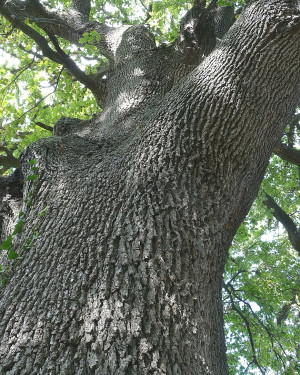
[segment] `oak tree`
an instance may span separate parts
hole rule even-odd
[[[5,286],[1,290],[0,353],[2,374],[229,374],[224,335],[222,291],[224,285],[231,308],[244,322],[250,340],[252,361],[261,371],[247,315],[235,301],[243,298],[232,285],[238,276],[249,271],[238,266],[233,277],[223,281],[223,274],[232,240],[255,199],[273,150],[281,156],[293,153],[294,161],[300,156],[279,141],[299,102],[300,86],[300,0],[266,0],[241,2],[242,11],[227,2],[195,0],[193,4],[181,1],[181,9],[189,9],[182,17],[177,3],[141,2],[144,8],[140,16],[134,17],[135,8],[126,1],[111,1],[118,11],[106,7],[106,2],[77,1],[0,0],[2,49],[22,62],[14,71],[15,79],[5,77],[6,91],[2,100],[12,115],[2,123],[8,130],[1,146],[1,160],[4,172],[16,167],[14,174],[0,179],[2,259]],[[287,229],[292,246],[297,250],[299,245],[298,230],[294,222],[268,192],[260,200]],[[26,140],[41,137],[31,132],[39,127],[41,133],[51,130],[54,121],[53,136],[39,139],[28,147],[17,160],[16,155]],[[40,86],[47,79],[56,95],[51,101]],[[11,87],[18,89],[18,106],[14,106]],[[29,103],[24,104],[23,90],[30,92]],[[26,87],[16,85],[20,76],[28,83]],[[277,318],[282,321],[293,300]],[[169,20],[170,27],[161,32]]]

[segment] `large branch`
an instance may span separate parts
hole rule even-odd
[[[293,247],[299,254],[300,256],[300,230],[298,230],[296,225],[292,219],[275,201],[271,196],[266,193],[265,194],[266,198],[263,202],[265,206],[269,209],[274,217],[283,225],[286,230],[288,234],[289,239]]]
[[[282,159],[296,165],[300,168],[300,150],[290,147],[281,142],[275,149],[274,152],[277,155]]]
[[[101,38],[100,42],[95,41],[95,44],[99,50],[99,52],[111,60],[113,60],[122,35],[128,26],[113,28],[97,22],[88,20],[87,15],[87,6],[82,5],[86,0],[76,1],[72,2],[73,7],[64,11],[54,11],[46,7],[37,0],[22,1],[20,0],[9,0],[11,1],[0,0],[0,14],[9,13],[12,18],[22,20],[28,19],[43,29],[46,27],[51,33],[77,45],[81,45],[79,41],[83,34],[95,30],[100,34]],[[88,4],[90,1],[86,1]]]
[[[181,21],[180,32],[178,37],[175,42],[177,49],[190,60],[194,60],[197,64],[203,57],[208,55],[215,47],[218,39],[221,39],[232,25],[235,19],[233,9],[233,7],[222,7],[217,4],[218,0],[212,0],[206,9],[206,0],[195,0],[194,5],[186,14]]]
[[[55,51],[50,47],[46,38],[24,22],[27,14],[27,7],[25,7],[26,11],[21,16],[16,13],[13,13],[14,7],[3,5],[3,0],[0,4],[0,13],[15,27],[19,29],[36,42],[36,43],[42,51],[44,56],[59,64],[62,64],[76,79],[92,91],[98,102],[101,106],[105,103],[106,95],[106,90],[105,83],[86,74],[78,67],[68,54],[63,51],[60,47],[57,39],[53,33],[52,34],[54,18],[49,20],[49,24],[44,18],[35,18],[35,21],[39,21],[42,29],[46,32],[55,48]],[[39,11],[43,8],[37,0],[32,0],[28,3],[31,10],[33,1],[37,6],[33,8]],[[57,22],[55,22],[56,26]]]

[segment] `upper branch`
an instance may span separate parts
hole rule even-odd
[[[72,0],[72,4],[71,7],[82,14],[84,16],[88,18],[90,13],[91,7],[91,1],[89,0]]]
[[[100,106],[104,105],[106,97],[106,88],[105,83],[100,80],[86,74],[77,66],[67,53],[65,53],[59,45],[57,38],[55,36],[56,31],[67,26],[62,23],[55,15],[51,16],[37,0],[31,0],[25,3],[23,2],[14,2],[13,4],[0,2],[0,13],[15,27],[19,29],[35,41],[42,51],[44,56],[59,64],[61,64],[80,82],[93,92]],[[47,34],[50,40],[56,49],[54,50],[50,47],[47,39],[34,29],[25,23],[28,13],[32,8],[34,11],[30,16],[32,21],[38,24]],[[25,9],[25,10],[21,15],[19,12]],[[44,17],[48,15],[50,18]]]
[[[195,58],[197,63],[203,56],[207,56],[215,47],[218,39],[222,38],[235,21],[233,7],[222,7],[217,4],[218,0],[212,0],[210,4],[206,7],[206,1],[202,0],[195,0],[194,5],[186,14],[181,21],[180,32],[178,37],[175,42],[178,49],[181,53],[187,56],[190,61],[191,55]]]
[[[271,196],[266,193],[265,194],[266,198],[263,202],[266,207],[270,210],[271,210],[272,215],[284,226],[288,234],[289,239],[293,247],[299,254],[300,256],[300,231],[298,230],[296,225],[292,219],[275,201]]]
[[[24,22],[25,19],[28,19],[43,29],[47,28],[52,34],[60,37],[76,45],[80,45],[79,41],[83,33],[95,30],[100,34],[101,40],[95,44],[101,53],[109,59],[113,60],[123,32],[128,28],[127,26],[116,28],[110,27],[97,22],[88,20],[87,13],[89,13],[90,1],[80,0],[76,0],[72,2],[72,7],[64,11],[54,11],[46,7],[37,0],[29,0],[25,1],[17,0],[12,0],[8,1],[0,0],[0,13],[7,17],[9,14],[10,20],[20,20]]]
[[[259,363],[257,358],[256,351],[255,343],[254,342],[250,323],[247,317],[240,308],[237,303],[235,303],[232,292],[235,291],[230,283],[224,283],[223,281],[223,287],[226,291],[229,297],[231,305],[232,310],[236,312],[242,320],[244,323],[246,328],[250,343],[252,352],[252,357],[253,361],[259,369],[262,375],[266,373]]]
[[[275,149],[274,152],[277,155],[282,159],[296,165],[300,168],[300,150],[288,146],[281,142]]]

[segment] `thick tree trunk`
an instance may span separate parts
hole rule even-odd
[[[14,265],[12,274],[1,295],[0,345],[1,361],[1,374],[164,374],[173,375],[228,374],[224,339],[221,294],[222,276],[231,240],[247,212],[256,194],[270,155],[296,105],[299,94],[300,73],[299,2],[273,0],[258,3],[239,19],[216,50],[178,84],[179,78],[192,69],[179,61],[175,51],[170,48],[156,48],[150,35],[140,27],[129,28],[124,34],[118,52],[115,72],[110,78],[107,105],[100,117],[85,123],[75,120],[62,119],[55,128],[56,136],[39,141],[28,148],[22,159],[24,179],[30,173],[29,160],[37,160],[39,179],[25,182],[24,198],[33,190],[33,203],[29,209],[24,203],[27,218],[21,234],[14,244],[22,256]],[[33,248],[20,250],[28,238],[33,238],[32,230],[39,231]],[[47,205],[49,210],[43,215],[39,215]]]

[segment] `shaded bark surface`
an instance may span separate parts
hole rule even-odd
[[[31,208],[23,206],[27,218],[22,232],[15,241],[15,249],[20,249],[37,224],[39,233],[32,249],[23,249],[9,282],[1,292],[0,349],[1,374],[166,374],[171,375],[228,374],[224,339],[221,296],[222,276],[231,240],[255,197],[271,153],[281,136],[286,122],[292,115],[300,94],[300,37],[300,10],[298,1],[273,0],[260,2],[249,8],[246,14],[240,17],[214,51],[197,66],[187,64],[178,51],[171,47],[156,47],[150,33],[142,25],[126,29],[115,53],[115,70],[108,76],[106,106],[100,116],[87,122],[64,118],[55,126],[55,136],[35,142],[22,156],[22,170],[25,181],[30,171],[29,161],[36,158],[39,176],[35,182],[26,181],[23,200],[32,188],[34,199]],[[43,217],[38,215],[47,205],[49,209]]]

